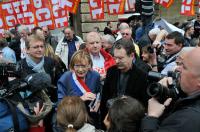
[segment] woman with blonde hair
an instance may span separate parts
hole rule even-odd
[[[79,50],[73,54],[70,64],[70,71],[65,72],[58,81],[57,85],[58,87],[58,101],[62,100],[64,96],[78,96],[85,102],[87,110],[88,110],[89,114],[94,121],[96,127],[100,126],[98,118],[99,118],[99,109],[98,111],[100,104],[100,94],[101,88],[100,77],[99,73],[96,72],[91,69],[92,65],[92,61],[90,57],[89,53],[83,50]]]

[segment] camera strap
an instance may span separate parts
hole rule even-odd
[[[16,112],[16,108],[12,102],[11,100],[4,98],[0,98],[3,100],[8,104],[8,106],[10,109],[12,116],[14,128],[14,132],[21,132],[19,130],[19,126],[18,117]]]

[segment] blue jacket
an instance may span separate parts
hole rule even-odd
[[[8,106],[6,102],[1,100],[0,103],[0,131],[3,132],[8,132],[13,129],[14,125],[13,127],[13,121],[12,114],[9,112],[11,112],[9,107]],[[27,121],[24,115],[17,109],[16,108],[16,112],[18,119],[19,126],[20,132],[27,132],[28,130],[28,126]]]
[[[58,81],[57,85],[58,89],[58,93],[57,91],[58,97],[58,101],[63,100],[61,99],[65,96],[82,96],[77,93],[76,92],[73,88],[72,84],[70,80],[72,79],[72,72],[70,71],[68,71],[64,73]],[[88,87],[91,91],[92,93],[96,93],[101,92],[101,88],[100,77],[99,73],[98,73],[95,71],[89,70],[87,74],[86,75],[85,82]]]

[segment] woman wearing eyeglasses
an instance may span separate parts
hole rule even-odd
[[[100,104],[100,94],[101,88],[100,77],[99,73],[96,72],[91,69],[92,65],[92,61],[89,54],[85,51],[83,50],[79,50],[73,54],[70,64],[70,71],[65,72],[58,81],[57,85],[58,87],[58,101],[62,100],[65,96],[79,96],[85,103],[89,113],[91,117],[95,118],[98,117],[97,114]],[[95,121],[96,124],[99,121]]]

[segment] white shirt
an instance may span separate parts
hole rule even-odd
[[[26,54],[26,50],[25,41],[22,37],[20,40],[21,44],[20,43],[21,55],[21,59],[25,58]]]

